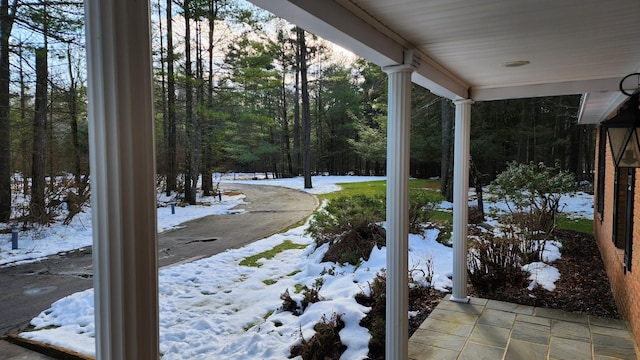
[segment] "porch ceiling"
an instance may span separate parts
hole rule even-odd
[[[617,90],[619,81],[627,74],[640,71],[640,1],[636,0],[480,0],[474,1],[450,0],[249,0],[255,4],[355,53],[381,66],[402,63],[404,49],[412,49],[421,59],[412,81],[440,95],[453,99],[470,98],[477,101],[569,94],[584,94],[580,114],[580,123],[597,123],[609,116],[626,98]],[[505,67],[504,63],[521,60],[530,61],[528,65],[520,67]]]

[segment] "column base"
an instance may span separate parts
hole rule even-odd
[[[449,302],[450,301],[458,303],[470,303],[471,298],[469,296],[461,298],[455,297],[453,295],[449,298]]]

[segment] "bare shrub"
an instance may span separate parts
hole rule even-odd
[[[380,248],[386,244],[386,230],[379,225],[370,223],[360,223],[348,230],[335,239],[331,244],[324,256],[322,261],[336,262],[342,264],[348,264],[357,265],[363,259],[367,261],[374,246]]]
[[[526,278],[526,274],[521,268],[522,250],[520,246],[520,241],[517,237],[509,236],[499,237],[489,233],[484,233],[481,237],[472,241],[470,250],[468,254],[468,272],[470,281],[477,290],[487,294],[502,288],[509,284],[519,284]]]
[[[311,288],[305,287],[303,291],[303,298],[301,302],[302,308],[302,312],[311,304],[323,300],[319,293],[321,288],[324,283],[324,278],[317,278]]]
[[[297,316],[299,313],[298,304],[291,296],[288,289],[286,289],[285,292],[280,295],[280,299],[283,300],[283,304],[280,309],[282,311],[288,311]]]
[[[301,344],[294,346],[291,350],[291,358],[299,356],[304,360],[315,360],[338,359],[347,348],[340,340],[339,332],[345,327],[345,323],[341,319],[343,315],[334,312],[329,319],[324,314],[320,322],[314,326],[315,333],[310,340],[305,340],[300,330],[300,336],[302,340]]]

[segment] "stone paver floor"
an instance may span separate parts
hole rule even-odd
[[[548,359],[558,360],[573,359],[613,360],[620,359],[636,360],[636,345],[624,321],[570,313],[558,310],[527,306],[478,298],[472,298],[469,304],[451,302],[448,295],[436,308],[413,335],[409,341],[409,360],[482,360],[529,360]]]

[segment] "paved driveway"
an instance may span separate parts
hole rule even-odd
[[[280,187],[223,183],[221,187],[223,191],[232,191],[244,193],[247,204],[237,207],[246,211],[240,214],[211,216],[184,223],[182,228],[161,233],[158,237],[159,267],[190,261],[216,254],[230,248],[237,248],[279,232],[309,216],[319,204],[315,196],[299,191]],[[41,262],[0,269],[0,334],[15,333],[27,327],[31,319],[50,306],[55,301],[70,294],[93,287],[91,247],[70,253],[55,255]]]

